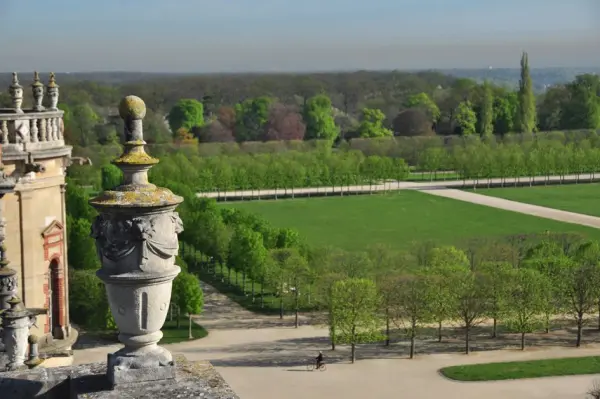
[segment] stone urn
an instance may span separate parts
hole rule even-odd
[[[55,73],[50,73],[50,77],[47,86],[47,96],[49,101],[49,105],[48,109],[51,111],[58,111],[58,106],[57,108],[59,97],[59,85],[55,82]]]
[[[41,112],[45,109],[42,103],[44,95],[44,86],[40,81],[38,72],[34,72],[34,81],[31,86],[32,88],[33,99],[34,101],[33,110],[37,112]]]
[[[181,270],[174,263],[178,250],[178,235],[183,229],[181,220],[174,209],[184,200],[167,189],[157,187],[148,181],[148,170],[159,161],[145,153],[143,137],[142,120],[146,109],[142,100],[132,95],[122,100],[119,108],[120,114],[125,123],[125,153],[112,162],[123,171],[123,183],[112,190],[106,191],[90,201],[91,205],[98,210],[99,214],[92,227],[92,236],[96,241],[97,250],[102,266],[97,275],[105,284],[109,305],[119,331],[118,338],[125,348],[109,355],[107,373],[113,386],[124,383],[175,378],[172,354],[157,344],[163,335],[161,329],[165,321],[169,307],[173,280]]]
[[[22,107],[23,99],[23,87],[19,83],[17,73],[13,71],[12,78],[12,82],[9,88],[9,93],[11,97],[13,108],[15,113],[23,113]]]

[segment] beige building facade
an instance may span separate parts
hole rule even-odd
[[[70,161],[71,147],[65,145],[63,134],[63,112],[57,109],[58,88],[52,76],[44,92],[36,73],[32,85],[35,103],[29,108],[22,108],[22,88],[15,73],[10,91],[13,102],[13,108],[0,109],[0,144],[2,148],[1,162],[4,166],[4,174],[15,180],[14,192],[6,194],[2,199],[5,223],[5,253],[9,268],[16,272],[17,294],[28,309],[33,309],[38,313],[37,326],[30,331],[42,338],[41,343],[47,343],[53,339],[66,339],[70,333],[70,324],[68,306],[68,272],[65,191],[65,173]],[[46,109],[41,103],[47,97],[50,106]]]

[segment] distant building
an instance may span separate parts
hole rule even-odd
[[[52,74],[45,87],[40,81],[36,72],[32,86],[34,103],[22,108],[24,88],[19,84],[17,75],[13,74],[13,81],[9,89],[12,101],[12,108],[0,109],[0,143],[2,151],[0,160],[4,165],[4,173],[16,182],[13,193],[6,194],[3,198],[4,204],[6,258],[9,262],[8,267],[16,271],[17,293],[27,308],[39,309],[38,324],[31,332],[41,337],[43,343],[55,339],[65,339],[71,333],[68,306],[68,273],[65,196],[65,172],[70,160],[72,147],[64,145],[63,111],[57,109],[58,87]]]

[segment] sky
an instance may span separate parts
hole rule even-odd
[[[114,71],[165,72],[290,72],[369,69],[418,69],[518,67],[521,51],[528,51],[531,67],[600,67],[600,0],[220,0],[0,0],[0,72],[37,70],[63,72]]]

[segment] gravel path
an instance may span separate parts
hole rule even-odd
[[[580,214],[556,209],[535,205],[494,197],[478,194],[471,192],[454,189],[437,189],[433,190],[419,190],[429,194],[453,199],[487,206],[531,215],[559,221],[582,225],[596,228],[600,228],[600,218],[588,215]]]

